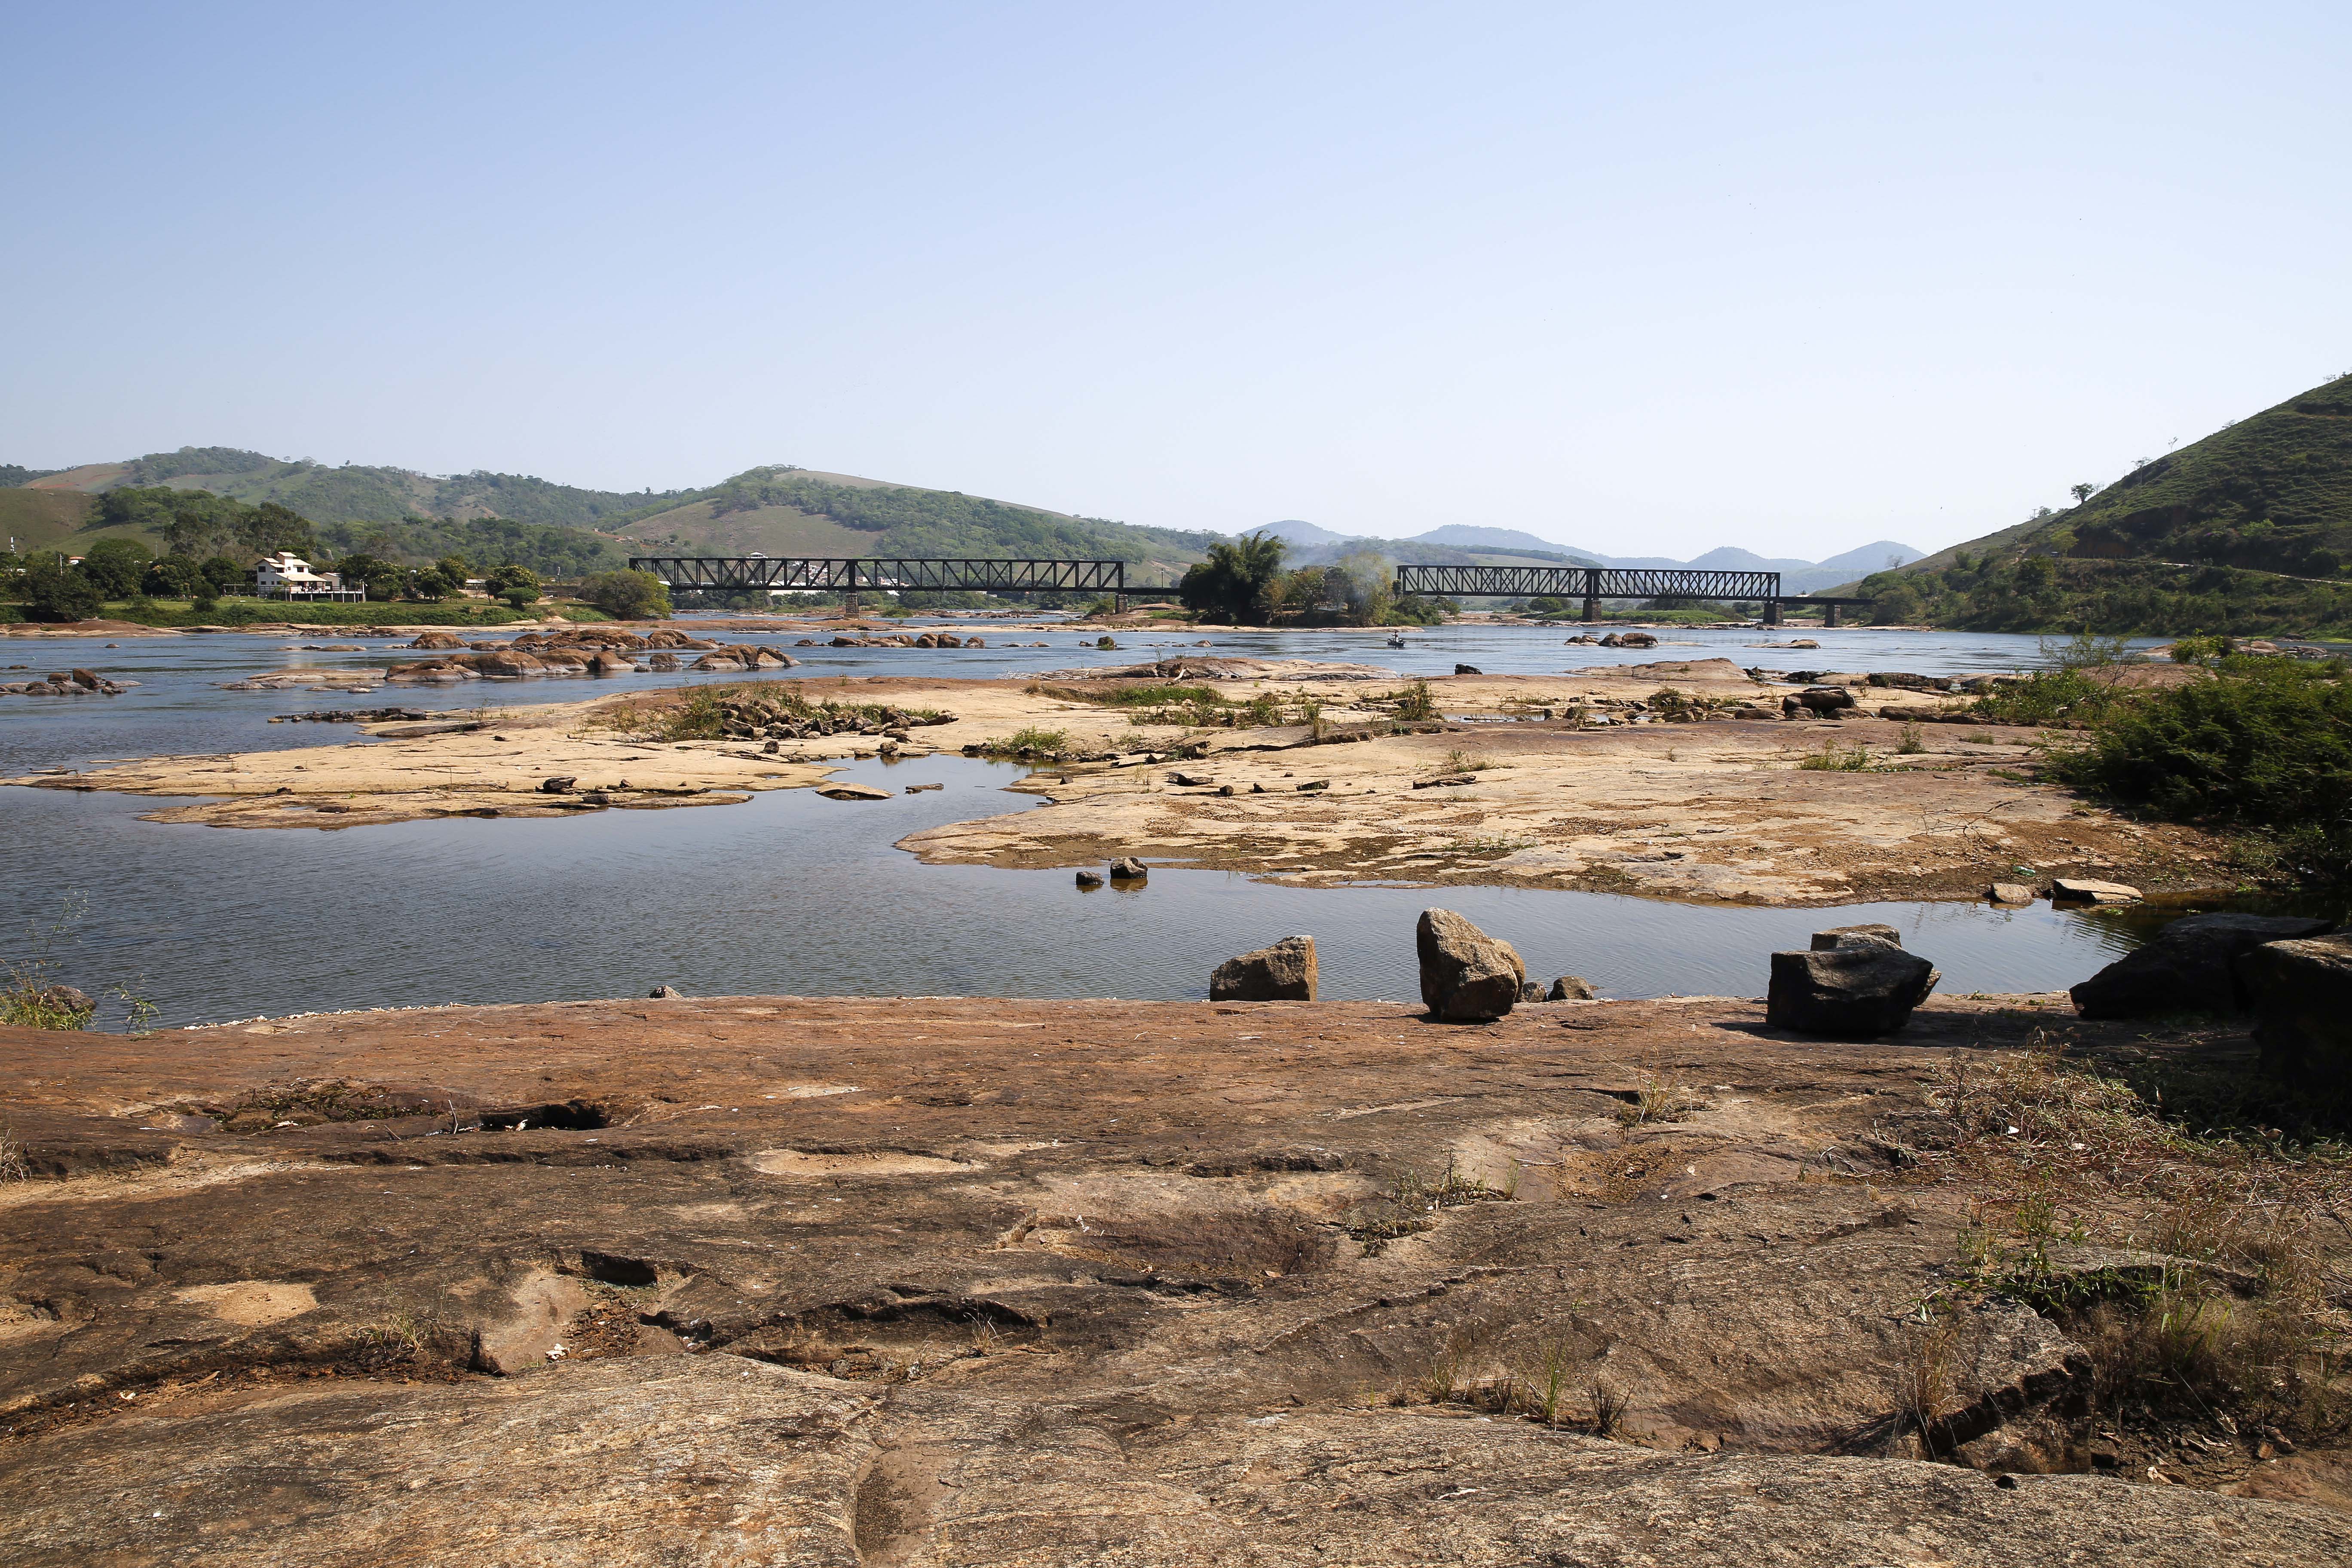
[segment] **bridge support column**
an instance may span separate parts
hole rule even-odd
[[[1113,595],[1114,614],[1119,616],[1127,614],[1129,606],[1128,595],[1123,593],[1117,593]]]
[[[1767,599],[1763,604],[1762,625],[1768,627],[1778,627],[1781,623],[1781,610],[1780,602],[1777,599]]]
[[[1823,626],[1825,629],[1836,627],[1839,624],[1838,617],[1839,607],[1834,602],[1824,605]]]
[[[1581,618],[1584,623],[1591,624],[1597,620],[1597,599],[1589,596],[1584,599]]]

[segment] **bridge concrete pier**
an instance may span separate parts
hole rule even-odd
[[[1781,623],[1781,604],[1778,599],[1767,599],[1763,605],[1762,625],[1767,627],[1778,627]]]
[[[1583,601],[1581,620],[1587,624],[1596,623],[1598,617],[1598,602],[1595,597],[1588,596]]]

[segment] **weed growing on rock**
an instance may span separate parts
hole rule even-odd
[[[1400,720],[1409,721],[1428,721],[1439,718],[1437,705],[1426,680],[1417,680],[1402,693],[1390,693],[1384,700],[1395,703],[1395,715]]]
[[[1954,1058],[1928,1095],[1935,1135],[1907,1152],[1925,1179],[1967,1183],[1988,1194],[1958,1238],[1966,1289],[2009,1295],[2057,1321],[2092,1352],[2098,1410],[2124,1425],[2154,1428],[2221,1414],[2311,1437],[2352,1426],[2352,1386],[2345,1377],[2352,1328],[2338,1286],[2327,1279],[2320,1233],[2352,1201],[2352,1148],[2328,1135],[2290,1140],[2263,1126],[2181,1124],[2183,1111],[2201,1119],[2223,1105],[2210,1095],[2167,1108],[2159,1079],[2141,1087],[2065,1059],[2062,1041],[2043,1034],[2031,1049],[2004,1054],[1990,1065]]]
[[[1481,754],[1457,749],[1449,750],[1446,755],[1446,772],[1458,773],[1488,770],[1498,765],[1495,760]]]
[[[1924,753],[1927,750],[1921,726],[1916,722],[1907,722],[1900,729],[1896,750],[1899,754],[1916,755]]]
[[[1873,763],[1867,748],[1858,742],[1847,747],[1832,740],[1824,742],[1821,750],[1801,758],[1797,764],[1799,769],[1810,771],[1868,771]]]
[[[1006,737],[987,739],[980,742],[978,748],[983,754],[1007,755],[1057,756],[1068,749],[1068,731],[1029,725]]]
[[[1406,1169],[1394,1177],[1390,1192],[1356,1210],[1348,1225],[1349,1235],[1363,1245],[1365,1257],[1379,1256],[1391,1240],[1429,1229],[1441,1210],[1483,1202],[1512,1202],[1512,1194],[1488,1184],[1483,1178],[1467,1175],[1451,1163],[1436,1183],[1430,1183],[1416,1171]]]
[[[1631,1100],[1616,1112],[1619,1123],[1629,1130],[1651,1123],[1678,1121],[1694,1110],[1704,1109],[1706,1102],[1685,1084],[1656,1071],[1643,1072]]]
[[[14,1137],[13,1127],[0,1124],[0,1182],[16,1182],[29,1179],[29,1171],[22,1144]]]

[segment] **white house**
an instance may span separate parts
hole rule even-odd
[[[257,596],[311,599],[363,600],[364,589],[343,587],[339,573],[316,574],[308,562],[289,552],[282,552],[257,562],[254,572]]]

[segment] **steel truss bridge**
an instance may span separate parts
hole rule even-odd
[[[806,558],[755,556],[633,557],[630,569],[650,573],[674,589],[715,592],[751,592],[803,590],[839,592],[854,608],[861,592],[906,591],[976,591],[1002,595],[1052,593],[1108,594],[1123,611],[1128,591],[1124,561],[1029,558]]]
[[[1673,598],[1761,602],[1765,624],[1778,625],[1783,605],[1822,607],[1826,626],[1836,626],[1839,606],[1870,603],[1865,599],[1783,595],[1779,573],[1665,568],[1428,564],[1398,566],[1394,588],[1396,594],[1453,597],[1491,595],[1582,599],[1584,619],[1595,620],[1598,600]]]

